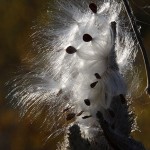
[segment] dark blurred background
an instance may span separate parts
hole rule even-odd
[[[56,144],[59,139],[52,140],[48,140],[44,145],[43,141],[49,134],[45,127],[40,125],[43,120],[44,116],[39,117],[36,121],[31,123],[30,118],[25,118],[20,120],[19,114],[17,109],[13,109],[9,103],[9,100],[5,98],[7,89],[4,85],[11,77],[13,72],[16,72],[18,66],[21,66],[23,60],[28,52],[32,49],[32,45],[29,37],[33,32],[31,28],[35,23],[36,20],[40,20],[46,11],[48,2],[52,3],[52,0],[0,0],[0,150],[56,150]],[[140,95],[137,93],[138,96],[134,99],[133,104],[134,109],[137,116],[137,122],[139,127],[139,131],[134,131],[133,135],[136,139],[142,142],[148,150],[150,150],[150,112],[150,98],[144,94]],[[132,7],[138,22],[138,24],[142,26],[141,31],[145,46],[147,50],[149,57],[150,55],[150,0],[131,0]],[[144,72],[144,66],[140,67],[140,65],[143,60],[139,52],[137,60],[138,60],[136,65],[139,66],[141,71]],[[143,89],[146,84],[145,75],[142,81],[141,89]]]

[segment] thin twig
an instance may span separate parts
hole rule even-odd
[[[135,18],[133,14],[132,10],[129,4],[129,1],[127,0],[122,0],[124,4],[127,14],[130,20],[131,24],[136,36],[138,42],[141,50],[142,52],[143,57],[146,71],[147,79],[147,86],[146,90],[147,94],[149,94],[150,96],[150,64],[149,62],[147,53],[142,40],[141,35],[139,31],[136,23]]]

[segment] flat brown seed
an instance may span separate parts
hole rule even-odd
[[[60,96],[63,92],[61,88],[57,94],[57,96]]]
[[[92,41],[93,38],[88,34],[84,34],[83,36],[83,40],[86,42],[88,42]]]
[[[72,47],[74,46],[69,46],[68,48],[67,46],[66,52],[69,54],[75,54],[73,53],[77,52],[76,48]]]
[[[97,5],[93,3],[92,2],[89,6],[89,7],[92,11],[93,13],[97,13]]]
[[[94,88],[98,82],[98,81],[95,82],[90,85],[91,88]]]
[[[101,76],[97,73],[95,73],[95,77],[98,79],[101,79]]]
[[[68,107],[64,109],[63,112],[63,113],[66,112],[70,109],[72,108],[70,107]]]
[[[89,99],[85,99],[84,101],[87,106],[91,106],[89,105],[91,104]]]
[[[67,115],[66,120],[68,121],[72,120],[75,116],[75,113],[71,113]]]
[[[84,111],[81,111],[81,112],[77,114],[77,116],[81,116],[82,115]]]
[[[86,116],[82,117],[82,119],[86,119],[92,117],[91,114],[90,116]]]

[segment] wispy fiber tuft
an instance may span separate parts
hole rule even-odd
[[[17,100],[16,106],[19,107],[24,116],[30,109],[31,114],[40,114],[42,110],[47,110],[47,119],[51,121],[50,126],[50,130],[55,131],[51,136],[57,135],[57,133],[63,132],[70,123],[71,122],[77,122],[82,132],[88,138],[92,138],[97,135],[97,130],[102,130],[96,116],[97,112],[100,111],[107,120],[109,122],[113,122],[116,117],[116,111],[118,115],[120,108],[111,110],[112,102],[115,98],[119,96],[123,105],[127,105],[126,100],[128,92],[127,88],[131,83],[126,81],[127,72],[132,71],[133,67],[133,63],[137,52],[135,42],[127,22],[124,18],[124,11],[121,3],[116,0],[65,0],[58,0],[47,13],[49,19],[47,25],[37,28],[36,29],[36,33],[32,35],[36,50],[38,51],[38,57],[34,58],[33,65],[30,71],[25,74],[19,76],[12,82],[13,86],[10,95],[14,101]],[[113,129],[123,129],[122,133],[129,134],[130,123],[126,117],[125,120],[116,122],[112,126]],[[127,129],[122,123],[127,120]]]

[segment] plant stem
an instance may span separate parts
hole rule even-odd
[[[128,16],[131,24],[134,31],[139,45],[142,52],[143,57],[146,71],[147,79],[147,86],[146,90],[147,94],[149,94],[150,96],[150,65],[147,53],[142,40],[141,35],[139,31],[136,23],[135,18],[133,14],[132,10],[129,4],[129,1],[127,0],[122,0],[123,2]]]

